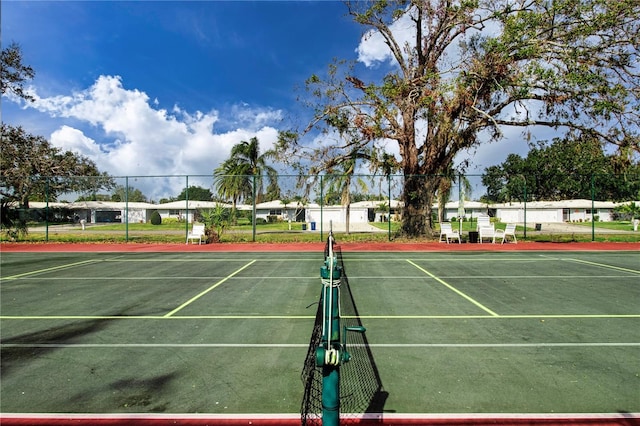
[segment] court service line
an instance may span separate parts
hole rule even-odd
[[[170,317],[198,299],[214,289],[228,280],[245,269],[257,261],[255,259],[250,262],[246,264],[210,287],[192,298],[165,315],[163,317]]]
[[[92,260],[87,260],[48,268],[41,269],[33,271],[23,273],[1,278],[0,280],[11,280],[27,276],[41,273],[73,267],[88,264],[95,263],[104,261],[101,259],[90,259]]]
[[[315,319],[313,315],[185,315],[169,317],[165,316],[143,315],[68,315],[64,316],[56,315],[43,316],[27,315],[20,316],[8,315],[0,315],[0,320],[44,320],[49,321],[58,320],[181,320],[239,319],[243,320],[254,319],[262,320],[269,319],[285,320],[306,319]],[[386,320],[401,319],[438,319],[457,320],[486,319],[497,320],[520,319],[635,319],[640,318],[640,314],[527,314],[523,315],[501,315],[497,316],[483,315],[365,315],[355,316],[343,315],[342,318],[349,319],[382,319]]]
[[[236,256],[235,257],[223,258],[170,258],[166,259],[161,257],[157,258],[148,258],[134,259],[130,258],[126,259],[108,259],[104,261],[123,262],[130,262],[134,263],[138,262],[142,263],[143,262],[159,263],[174,262],[184,263],[195,262],[215,263],[226,262],[244,262],[248,260],[247,258],[244,259],[240,257]],[[260,262],[271,262],[284,261],[283,258],[261,258],[254,260]],[[295,258],[295,262],[301,261],[318,262],[317,256],[316,258]]]
[[[390,315],[371,315],[349,316],[342,316],[342,318],[373,319],[383,319],[387,320],[392,319],[459,319],[467,320],[474,319],[538,319],[617,319],[640,318],[640,314],[516,314],[512,315],[498,315],[494,316],[484,315]]]
[[[44,278],[34,277],[20,277],[24,281],[39,281],[43,280],[52,281],[128,281],[133,280],[137,281],[180,280],[204,280],[221,279],[225,276],[212,276],[123,276],[119,277],[107,276],[75,277],[48,277]],[[536,276],[514,275],[498,275],[476,276],[452,275],[440,276],[441,279],[460,279],[462,278],[470,280],[503,279],[520,280],[533,279],[537,280],[544,279],[564,279],[568,280],[581,279],[628,279],[628,275],[544,275]],[[349,275],[349,280],[374,280],[369,283],[374,284],[380,280],[381,284],[385,280],[412,280],[424,278],[424,275],[407,276],[353,276]],[[264,281],[301,280],[317,280],[317,276],[278,276],[260,277],[259,279]],[[256,277],[236,277],[237,280],[256,280]]]
[[[621,267],[600,263],[583,260],[580,259],[570,258],[565,259],[573,262],[582,263],[595,266],[611,269],[627,272],[636,274],[640,274],[640,271]]]
[[[405,260],[435,280],[448,288],[480,308],[491,315],[491,316],[498,317],[499,315],[472,298],[461,291],[452,286],[443,280],[439,278],[430,272],[408,259]]]
[[[455,275],[446,275],[439,277],[443,279],[458,279],[462,278],[472,280],[501,279],[511,279],[515,280],[524,279],[570,279],[583,279],[588,278],[615,279],[617,278],[628,279],[628,276],[624,275],[534,275],[489,275],[477,276]],[[374,276],[367,276],[361,275],[357,276],[349,275],[349,280],[356,280],[360,279],[365,280],[380,280],[380,283],[390,279],[399,280],[409,279],[414,280],[417,278],[423,278],[423,275],[419,275],[413,276],[409,275],[397,276],[382,276],[378,275]],[[373,284],[377,282],[375,281],[369,284]]]
[[[270,319],[282,319],[286,320],[293,319],[314,319],[315,315],[192,315],[176,316],[138,315],[98,315],[46,316],[20,316],[2,315],[0,320],[45,320],[49,321],[54,320],[188,320],[231,319],[239,319],[243,320],[252,319],[257,319],[261,320]]]

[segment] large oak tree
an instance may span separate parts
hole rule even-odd
[[[282,132],[278,147],[285,157],[325,170],[357,156],[377,168],[388,143],[396,144],[398,154],[394,165],[404,174],[402,232],[409,236],[431,235],[431,209],[438,188],[457,155],[480,144],[500,139],[506,127],[520,127],[526,135],[540,126],[554,129],[559,133],[585,134],[626,150],[640,151],[638,132],[639,95],[638,52],[640,28],[640,6],[636,0],[379,0],[346,2],[348,12],[365,30],[365,37],[381,37],[388,49],[388,62],[377,63],[378,77],[371,70],[355,72],[362,69],[340,60],[331,63],[326,76],[311,75],[306,84],[314,110],[313,120],[301,129]],[[327,137],[320,146],[310,146],[305,136],[319,130]]]
[[[107,189],[114,186],[113,180],[106,174],[100,172],[94,162],[86,157],[70,151],[65,151],[51,145],[44,137],[30,134],[21,127],[16,127],[2,123],[0,130],[0,198],[2,202],[3,219],[8,219],[7,205],[16,203],[21,207],[28,208],[30,200],[56,200],[59,194],[69,191],[89,193],[94,193],[101,188]],[[0,53],[0,90],[2,95],[11,93],[28,101],[34,100],[24,89],[24,83],[34,77],[35,71],[29,66],[23,63],[22,54],[18,43],[12,43]]]
[[[65,192],[95,193],[101,189],[109,189],[113,187],[113,180],[105,173],[101,173],[93,161],[85,157],[70,151],[65,151],[53,146],[43,137],[30,134],[20,127],[15,127],[2,124],[0,142],[0,194],[4,206],[15,201],[20,207],[29,208],[29,201],[55,201],[59,195]]]
[[[33,101],[33,97],[24,90],[24,83],[35,76],[35,72],[31,66],[22,63],[22,53],[19,45],[15,42],[0,51],[0,89],[2,94],[8,93],[12,93],[19,97],[28,100]]]

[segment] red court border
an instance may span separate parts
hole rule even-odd
[[[5,426],[76,426],[80,425],[111,426],[133,425],[138,426],[167,426],[171,425],[192,426],[238,426],[242,425],[261,426],[291,426],[300,425],[301,421],[299,415],[270,414],[236,415],[196,414],[192,415],[116,414],[37,414],[33,415],[21,414],[8,414],[0,417],[1,424]],[[640,426],[640,416],[636,413],[621,413],[619,414],[594,414],[590,415],[576,414],[496,414],[438,415],[424,416],[416,414],[371,414],[356,418],[345,418],[345,424],[361,426],[385,425],[392,426],[415,426],[419,425],[430,426],[487,426],[491,425],[510,426],[595,426]]]
[[[163,426],[167,425],[192,426],[212,425],[219,426],[237,426],[241,425],[264,426],[292,426],[301,424],[300,415],[268,415],[264,414],[232,416],[198,415],[108,414],[0,414],[0,424],[4,426],[72,426],[84,425],[107,426]],[[440,415],[370,415],[357,419],[349,418],[349,425],[424,426],[486,426],[490,425],[509,426],[640,426],[640,413],[621,413],[617,414],[578,414],[550,415],[546,414]],[[310,243],[228,243],[199,245],[193,244],[91,243],[0,243],[0,252],[205,252],[321,252],[324,248],[324,242]],[[487,251],[498,252],[521,251],[640,251],[640,243],[588,242],[572,243],[524,242],[516,244],[449,244],[433,242],[395,242],[381,243],[362,242],[358,243],[340,243],[340,249],[350,252],[477,252]]]

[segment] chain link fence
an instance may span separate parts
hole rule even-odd
[[[396,241],[407,218],[406,201],[425,194],[405,193],[406,175],[332,175],[225,176],[200,175],[176,176],[74,177],[30,177],[18,187],[0,183],[4,196],[2,200],[2,240],[120,241],[185,242],[194,222],[206,223],[219,241],[322,241],[329,229],[355,238]],[[640,218],[640,175],[614,175],[566,176],[556,182],[545,177],[519,175],[495,178],[487,175],[411,176],[413,185],[418,180],[417,187],[438,188],[430,200],[431,209],[424,208],[420,214],[428,216],[437,239],[440,221],[448,221],[468,241],[468,233],[474,231],[478,217],[489,216],[498,228],[514,222],[520,238],[555,240],[635,239],[640,233],[637,229]]]

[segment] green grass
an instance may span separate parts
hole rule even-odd
[[[123,224],[88,225],[84,232],[79,226],[50,226],[47,236],[43,227],[33,229],[19,240],[27,242],[104,243],[116,242],[165,243],[184,243],[187,229],[185,223],[172,223],[157,225],[133,223],[127,226]],[[290,231],[288,222],[279,222],[256,225],[255,242],[272,243],[301,242],[321,242],[321,237],[319,231],[311,232],[302,230],[302,223],[293,223]],[[435,238],[423,238],[414,240],[398,237],[400,223],[391,221],[391,239],[388,232],[374,233],[336,233],[336,239],[345,242],[385,242],[390,240],[397,242],[420,241],[437,241],[439,228],[436,224]],[[595,241],[624,242],[640,242],[640,233],[598,234],[598,228],[629,231],[631,226],[630,222],[597,222]],[[545,242],[592,242],[591,232],[581,233],[549,234],[534,232],[534,227],[527,227],[527,240]],[[225,230],[221,238],[222,242],[253,242],[253,230],[251,224],[246,223],[230,227]],[[462,222],[462,234],[465,238],[467,233],[476,229],[476,222]],[[389,223],[376,222],[370,224],[384,231],[388,231]],[[517,238],[524,241],[524,228],[519,226],[517,230]],[[5,232],[0,237],[1,242],[9,241]],[[504,229],[506,224],[496,223],[496,229]],[[452,226],[457,230],[459,225],[455,221]],[[322,237],[326,238],[328,230],[324,230]],[[590,227],[591,223],[581,223],[586,227]]]

